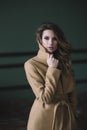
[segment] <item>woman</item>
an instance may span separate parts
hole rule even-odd
[[[27,126],[27,130],[75,130],[76,128],[75,112],[77,104],[77,100],[74,75],[73,76],[72,66],[70,58],[71,47],[69,43],[67,41],[62,31],[56,24],[48,22],[49,23],[43,23],[37,30],[36,35],[36,39],[39,45],[39,49],[38,54],[34,57],[25,62],[24,66],[26,74],[27,79],[36,97],[31,109]]]

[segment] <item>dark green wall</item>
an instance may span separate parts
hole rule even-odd
[[[37,28],[42,22],[47,21],[51,21],[56,23],[61,27],[65,34],[67,38],[71,43],[73,47],[73,49],[80,50],[87,50],[87,45],[86,41],[87,33],[87,16],[86,12],[87,12],[86,2],[83,0],[77,0],[69,1],[71,0],[62,1],[64,0],[58,1],[54,1],[56,0],[50,1],[42,1],[40,0],[36,2],[32,1],[21,0],[21,1],[17,0],[13,1],[9,0],[11,1],[0,1],[0,65],[12,64],[21,63],[23,64],[30,56],[6,57],[1,57],[1,54],[4,53],[28,52],[35,51],[38,49],[37,44],[35,40],[35,32]],[[27,85],[27,81],[25,76],[24,69],[23,67],[19,67],[15,68],[0,68],[0,88],[6,88],[11,87],[20,86],[20,90],[14,90],[14,91],[9,89],[9,94],[7,93],[7,89],[1,89],[0,95],[6,97],[10,97],[15,96],[13,97],[18,97],[22,96],[27,97],[30,95],[31,91],[30,89],[22,89],[21,91],[21,86],[26,85]],[[78,92],[85,91],[87,90],[87,61],[83,62],[73,63],[76,79],[80,81],[77,85],[77,88]],[[84,53],[72,53],[72,59],[75,60],[79,60],[77,59],[84,60],[82,59],[87,60],[87,51]]]

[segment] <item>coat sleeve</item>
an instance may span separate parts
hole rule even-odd
[[[58,86],[58,82],[61,72],[62,71],[56,68],[48,67],[46,74],[45,79],[43,79],[39,72],[37,70],[34,66],[34,65],[28,62],[25,62],[24,67],[27,79],[37,99],[40,98],[41,98],[41,100],[45,103],[51,103],[53,97],[55,92],[56,92],[56,90]]]
[[[75,87],[71,93],[71,105],[74,111],[76,111],[77,107],[78,100],[77,99],[77,92]]]
[[[70,62],[71,66],[72,76],[73,88],[72,92],[71,93],[71,105],[74,111],[76,111],[78,102],[77,94],[76,85],[75,75],[72,65],[72,61],[70,61],[71,63]]]

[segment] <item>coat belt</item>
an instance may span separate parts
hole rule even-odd
[[[71,130],[71,113],[70,109],[71,109],[67,101],[66,100],[62,100],[58,102],[55,106],[54,111],[54,115],[52,127],[52,130],[55,130],[55,123],[57,116],[56,117],[57,113],[57,110],[60,105],[65,105],[67,108],[69,116],[69,123],[70,127],[69,125],[70,129]],[[62,124],[63,126],[62,122],[59,127],[58,125],[58,129],[61,130],[62,130]],[[63,120],[63,119],[62,118],[62,120]]]

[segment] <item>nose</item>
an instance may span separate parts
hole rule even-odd
[[[49,41],[50,46],[51,45],[53,44],[53,40],[51,38]]]

